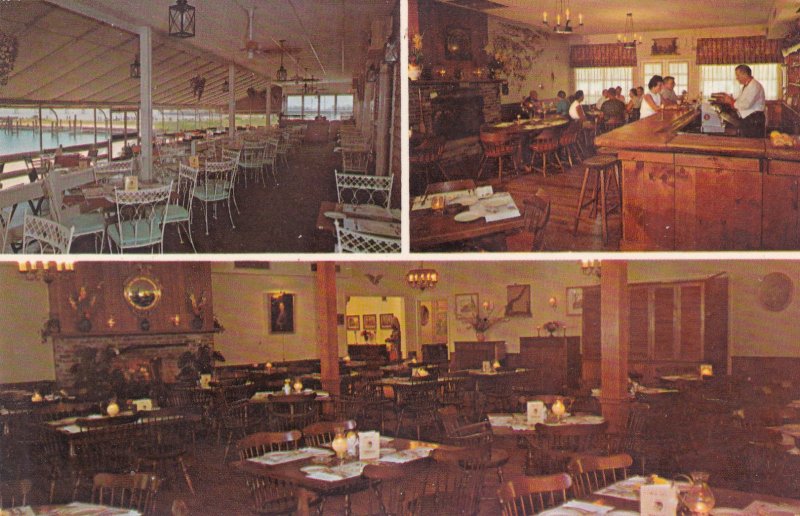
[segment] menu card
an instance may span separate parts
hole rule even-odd
[[[124,179],[124,191],[138,191],[138,176],[126,176]]]
[[[363,461],[368,460],[376,460],[380,458],[380,433],[376,431],[364,431],[358,432],[359,440],[359,460]]]
[[[640,491],[640,514],[643,516],[675,516],[677,512],[678,500],[675,486],[668,484],[646,484],[641,486]]]
[[[199,168],[200,164],[199,156],[195,155],[193,155],[189,157],[189,166],[193,168]]]
[[[546,409],[543,401],[527,401],[527,425],[534,425],[538,423],[543,423],[546,418]]]
[[[137,411],[151,411],[153,408],[153,404],[151,399],[137,399],[132,401]]]

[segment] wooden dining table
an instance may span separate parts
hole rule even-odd
[[[522,197],[514,191],[508,194],[516,207],[519,215],[499,220],[487,221],[484,215],[473,220],[460,221],[455,218],[465,211],[466,206],[458,207],[458,196],[452,201],[450,205],[443,210],[435,210],[430,208],[412,209],[410,215],[411,251],[428,251],[433,250],[443,245],[466,241],[479,238],[492,237],[502,237],[507,234],[524,228],[525,222],[523,214],[519,209],[523,201]]]
[[[487,417],[491,426],[493,434],[499,436],[503,436],[526,437],[535,435],[535,424],[531,425],[527,423],[527,415],[523,413],[488,413]],[[550,426],[593,425],[602,424],[605,420],[602,416],[592,415],[577,415],[564,417],[558,421],[546,422],[542,424]]]
[[[137,516],[142,515],[138,510],[123,508],[79,502],[73,502],[68,504],[39,506],[25,506],[13,507],[3,510],[2,514],[10,516],[27,516],[31,515],[54,516]]]
[[[569,118],[559,115],[550,115],[543,118],[521,119],[514,121],[500,122],[492,124],[486,124],[481,127],[481,132],[504,133],[510,136],[516,136],[517,146],[516,154],[514,158],[515,163],[518,167],[523,161],[523,147],[530,144],[530,140],[538,134],[547,129],[561,128],[567,126],[570,122]]]
[[[297,487],[298,502],[297,515],[306,516],[310,514],[309,502],[317,495],[324,497],[338,494],[349,488],[355,488],[359,485],[365,485],[365,480],[360,474],[338,480],[323,480],[311,477],[302,469],[307,466],[323,462],[333,465],[338,462],[331,455],[329,460],[307,457],[279,464],[269,464],[250,459],[237,461],[232,464],[237,470],[253,475],[269,477],[289,482]],[[436,443],[381,436],[381,460],[364,462],[378,465],[389,462],[397,463],[394,457],[402,456],[404,452],[411,450],[444,449],[456,449],[451,446]],[[430,459],[423,457],[416,458],[412,456],[400,458],[408,464],[413,464]],[[355,459],[346,459],[345,464],[355,462]],[[414,468],[409,468],[409,474],[413,472]]]
[[[348,218],[354,225],[355,230],[387,238],[400,238],[400,215],[399,210],[386,210],[378,206],[366,205],[356,205],[342,204],[330,201],[321,201],[316,223],[317,230],[336,235],[335,221],[336,217],[344,223]]]

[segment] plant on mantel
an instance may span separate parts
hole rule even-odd
[[[208,344],[201,344],[194,350],[189,350],[183,353],[178,359],[177,363],[179,370],[176,379],[183,382],[195,384],[199,379],[201,374],[212,374],[215,361],[224,362],[225,358],[219,351],[215,350]]]

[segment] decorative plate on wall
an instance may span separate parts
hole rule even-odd
[[[791,303],[794,285],[790,277],[782,272],[775,272],[766,275],[762,278],[758,296],[760,304],[766,309],[771,311],[778,312],[784,310]]]

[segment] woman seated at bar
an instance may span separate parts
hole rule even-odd
[[[574,99],[569,109],[569,115],[572,120],[580,120],[585,121],[586,117],[582,105],[584,98],[584,92],[581,90],[577,90],[574,96]]]
[[[635,88],[631,88],[629,92],[630,94],[630,99],[626,105],[626,111],[630,120],[638,120],[640,112],[642,101],[642,96],[638,95],[638,90]]]
[[[664,83],[663,78],[659,75],[654,75],[650,80],[648,84],[649,92],[645,94],[641,102],[640,119],[644,119],[664,109],[662,99],[660,94]]]

